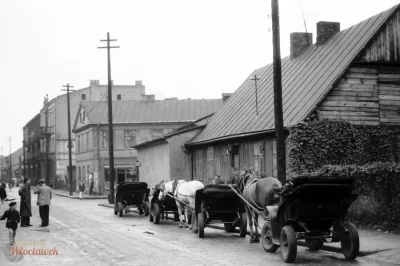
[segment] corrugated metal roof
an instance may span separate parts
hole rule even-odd
[[[326,95],[332,87],[379,29],[400,6],[398,5],[336,34],[319,47],[314,44],[309,47],[300,55],[292,60],[289,56],[282,60],[282,87],[284,126],[293,125],[305,119],[308,115]],[[253,72],[236,91],[223,108],[214,115],[204,130],[193,139],[188,145],[192,145],[216,141],[256,132],[262,132],[275,131],[274,116],[273,85],[273,72],[272,63]],[[258,102],[259,116],[256,115],[254,82],[250,78],[255,75],[262,77],[258,82]]]
[[[113,106],[112,110],[113,118],[113,123],[161,123],[184,122],[192,122],[198,119],[211,114],[221,109],[223,103],[222,99],[213,99],[191,100],[169,100],[147,101],[113,101]],[[93,102],[85,101],[80,104],[85,110],[88,118],[91,124],[106,123],[108,122],[107,102]]]

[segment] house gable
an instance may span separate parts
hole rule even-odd
[[[80,105],[78,109],[78,111],[76,115],[73,130],[74,132],[77,131],[82,128],[92,124],[92,123],[89,119],[89,117],[87,113],[87,108],[86,108],[82,105]]]

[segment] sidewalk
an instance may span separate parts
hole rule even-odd
[[[361,260],[368,260],[379,265],[400,265],[400,234],[393,233],[389,233],[358,228],[358,230],[360,241],[360,250],[358,258]],[[341,247],[340,243],[325,243],[321,250],[323,250],[337,253],[341,253]],[[106,207],[110,208],[114,208],[113,204],[109,204],[107,201],[103,203],[99,203],[98,206]],[[213,225],[208,226],[211,228],[225,230],[223,225]],[[300,241],[297,243],[301,246],[305,246],[305,241]]]
[[[73,192],[73,195],[71,196],[69,195],[69,191],[56,189],[52,189],[52,192],[56,195],[64,197],[68,197],[74,199],[79,199],[79,192]],[[106,195],[89,195],[84,193],[83,196],[85,200],[90,199],[108,199],[108,196]]]

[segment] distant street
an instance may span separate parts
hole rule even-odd
[[[43,229],[39,227],[38,209],[35,205],[35,196],[32,201],[33,211],[32,227],[18,229],[17,241],[23,241],[27,244],[31,244],[30,248],[43,242],[46,248],[57,248],[58,256],[26,256],[18,262],[11,262],[5,256],[5,252],[9,246],[4,222],[0,222],[0,265],[96,265],[261,265],[285,265],[279,255],[279,248],[276,254],[269,254],[263,251],[260,244],[248,244],[249,238],[239,238],[237,234],[227,233],[223,231],[209,228],[205,228],[205,239],[200,239],[187,229],[179,229],[176,223],[162,220],[160,225],[155,225],[149,222],[147,217],[140,216],[136,213],[131,213],[121,218],[114,215],[111,208],[101,207],[96,204],[105,202],[105,200],[87,200],[81,201],[58,196],[54,196],[50,211],[51,219],[49,228]],[[311,252],[299,245],[297,260],[297,264],[318,265],[376,265],[378,263],[361,258],[354,262],[345,261],[342,254],[324,251],[316,252]],[[17,189],[13,188],[10,197],[17,197]]]

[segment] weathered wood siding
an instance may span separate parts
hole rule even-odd
[[[343,76],[332,90],[327,95],[318,108],[320,119],[332,119],[345,120],[358,125],[368,125],[372,126],[387,125],[400,125],[400,66],[390,65],[354,64]]]
[[[259,143],[263,148],[263,153],[258,165],[263,164],[264,168],[263,171],[269,176],[276,176],[276,165],[274,165],[274,157],[276,162],[276,154],[274,155],[274,147],[273,149],[274,139],[266,138],[268,139],[254,140],[248,140],[227,144],[220,144],[203,147],[192,151],[193,161],[193,180],[198,180],[206,184],[211,184],[215,175],[220,175],[221,179],[226,181],[231,175],[234,169],[231,165],[231,155],[228,151],[230,145],[235,145],[239,144],[239,170],[242,171],[246,169],[254,171],[255,169],[255,164],[254,145]],[[208,147],[212,147],[214,152],[214,160],[207,160],[207,153]],[[211,166],[213,170],[213,173],[208,172]],[[197,168],[201,165],[201,169]],[[199,164],[199,159],[202,162]]]
[[[369,43],[367,47],[360,54],[357,59],[357,62],[400,62],[400,13],[396,12],[387,22],[382,28]]]

